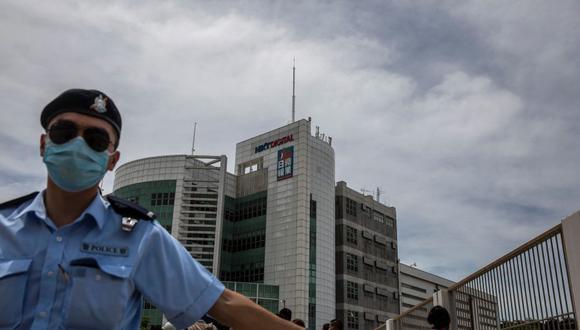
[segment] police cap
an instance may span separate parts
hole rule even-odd
[[[104,120],[111,124],[117,133],[117,145],[120,138],[122,123],[120,114],[112,99],[102,92],[96,90],[74,89],[69,89],[61,94],[47,105],[44,108],[41,115],[41,126],[47,130],[50,120],[59,114],[67,112],[74,112],[99,118]]]

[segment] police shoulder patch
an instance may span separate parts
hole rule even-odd
[[[34,192],[27,195],[19,197],[9,201],[0,204],[0,209],[8,209],[6,208],[16,207],[25,202],[35,198],[39,192]]]
[[[123,217],[131,218],[137,220],[144,220],[151,221],[155,219],[156,217],[154,213],[136,204],[121,198],[115,196],[109,193],[106,198],[115,212],[119,214]]]

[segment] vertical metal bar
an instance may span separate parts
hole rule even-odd
[[[517,275],[516,280],[517,278],[517,285],[519,305],[521,308],[521,314],[520,321],[524,322],[526,320],[527,316],[527,302],[525,296],[525,288],[522,283],[523,275],[519,266],[520,262],[519,256],[518,256],[514,258],[514,264],[513,266]]]
[[[508,260],[508,268],[510,276],[510,285],[512,301],[512,305],[514,306],[515,315],[513,316],[515,317],[513,321],[516,321],[520,319],[519,304],[516,297],[517,295],[516,285],[515,285],[513,268],[512,265],[512,260]]]
[[[472,329],[476,329],[477,323],[478,325],[477,312],[476,306],[477,302],[476,291],[474,287],[474,282],[472,279],[469,284],[469,292],[471,299],[470,298],[471,303],[470,305],[473,323],[472,324]]]
[[[497,273],[499,267],[495,267],[493,271],[493,279],[495,290],[497,294],[496,299],[496,304],[495,308],[496,312],[496,318],[500,328],[503,317],[502,313],[503,313],[504,309],[502,305],[504,298],[502,297],[502,293],[500,289],[500,285],[498,282],[498,277]]]
[[[523,271],[525,274],[525,286],[527,289],[529,299],[530,319],[534,319],[535,312],[534,305],[535,298],[533,292],[533,288],[531,285],[530,279],[529,260],[529,249],[522,254],[522,263]]]
[[[520,279],[519,277],[520,286],[522,289],[522,295],[524,307],[523,306],[525,317],[524,315],[524,320],[526,320],[530,318],[530,305],[529,292],[529,287],[527,287],[525,283],[526,275],[524,272],[524,267],[522,266],[523,258],[523,254],[519,254],[521,255],[517,256],[516,261],[518,266],[518,270],[520,273]]]
[[[515,258],[515,262],[516,270],[519,273],[518,280],[520,290],[522,310],[523,314],[522,320],[525,321],[529,319],[529,302],[528,298],[527,289],[524,282],[525,276],[522,265],[522,258],[521,254]]]
[[[480,317],[480,327],[481,329],[485,329],[486,318],[485,317],[485,291],[483,290],[483,286],[482,282],[483,278],[483,275],[479,277],[478,276],[477,285],[479,289],[479,293],[481,296],[478,303],[478,314]]]
[[[560,329],[560,315],[563,315],[564,313],[562,301],[562,291],[560,287],[558,276],[558,268],[556,265],[556,260],[554,245],[555,236],[553,236],[549,239],[550,245],[549,243],[550,252],[552,256],[552,266],[553,264],[552,271],[554,276],[556,288],[558,299],[558,304],[556,304],[556,308],[557,308],[559,304],[560,309],[557,314],[557,322],[556,324],[558,329]]]
[[[554,323],[554,307],[556,300],[554,296],[554,292],[553,287],[550,292],[550,286],[552,283],[552,276],[550,273],[550,256],[548,255],[547,244],[547,239],[540,244],[542,255],[542,259],[544,266],[544,273],[546,277],[546,289],[548,294],[549,304],[548,306],[549,308],[547,320],[548,324],[548,329],[555,330]]]
[[[565,264],[563,266],[562,261],[562,257],[561,259],[562,252],[560,248],[560,244],[564,244],[561,238],[561,232],[560,234],[556,236],[560,238],[559,242],[557,239],[556,245],[559,263],[560,269],[560,274],[564,296],[565,305],[566,307],[565,312],[566,314],[570,313],[569,299],[570,299],[569,285],[570,284],[566,285],[565,275],[567,274],[566,269],[567,268]]]
[[[551,302],[552,317],[557,314],[557,308],[555,292],[554,285],[551,268],[550,265],[550,259],[548,247],[548,242],[546,239],[544,246],[547,258],[546,257],[547,265],[547,270],[549,277],[550,285],[552,290],[552,294],[550,295],[553,299],[553,302]],[[554,308],[556,311],[556,313],[554,313]]]
[[[515,307],[513,301],[513,296],[510,283],[509,268],[508,262],[507,261],[504,265],[505,287],[507,302],[510,308],[509,310],[510,314],[509,317],[509,321],[512,322],[515,320]]]
[[[500,275],[499,273],[500,278],[500,282],[499,282],[502,288],[503,296],[504,296],[505,312],[506,317],[504,321],[505,322],[509,322],[510,320],[513,306],[510,302],[510,299],[508,287],[507,265],[505,262],[502,266],[502,269]]]
[[[475,299],[476,305],[476,314],[478,318],[478,326],[474,329],[481,329],[482,326],[484,322],[483,318],[481,314],[481,305],[482,299],[481,301],[480,295],[482,295],[482,291],[480,285],[480,277],[479,277],[475,279],[475,281],[474,285],[476,289],[476,301]]]
[[[486,288],[489,294],[488,305],[490,315],[489,316],[490,323],[494,324],[493,322],[496,322],[497,318],[495,307],[495,303],[494,302],[496,298],[495,293],[493,289],[492,283],[492,273],[490,270],[487,274],[486,281]],[[496,323],[493,328],[494,329],[495,329],[497,324]]]
[[[471,288],[467,285],[466,284],[464,293],[465,293],[468,304],[467,303],[467,308],[469,312],[469,317],[470,327],[472,330],[475,325],[474,321],[473,302],[472,303],[473,297]]]
[[[530,257],[531,251],[529,250],[525,252],[526,258],[526,264],[527,282],[528,288],[532,290],[530,292],[532,297],[531,300],[533,300],[533,304],[531,304],[531,307],[533,311],[532,315],[532,319],[537,319],[538,317],[538,301],[536,293],[536,285],[535,285],[537,281],[534,281],[533,273],[533,269],[531,266],[530,261]]]
[[[542,280],[541,273],[541,269],[539,266],[537,251],[537,246],[534,246],[532,250],[531,251],[533,252],[534,266],[536,278],[536,282],[538,291],[538,298],[540,301],[539,305],[540,307],[538,318],[538,320],[542,320],[544,317],[544,310],[545,304],[541,304],[543,299],[545,303],[544,294],[542,288],[543,285]]]
[[[557,276],[559,272],[560,267],[556,267],[556,262],[557,258],[555,256],[555,251],[557,255],[557,251],[554,247],[554,240],[557,240],[556,236],[554,236],[550,239],[550,243],[551,251],[554,261],[553,262],[554,265],[553,270],[555,274],[556,285],[558,293],[559,301],[560,313],[558,314],[565,314],[564,308],[564,304],[562,302],[562,295],[564,290],[563,289],[560,285],[559,276]],[[563,286],[563,281],[562,284]]]
[[[542,264],[545,276],[545,283],[543,278],[543,281],[542,279],[543,287],[544,291],[547,296],[546,312],[547,314],[545,319],[548,324],[548,328],[551,329],[551,324],[549,320],[551,315],[551,298],[549,292],[549,287],[546,263],[545,262],[545,257],[543,249],[543,242],[538,245],[539,251],[539,255],[541,255],[541,259],[540,259]],[[546,298],[545,301],[546,303]]]
[[[471,281],[468,285],[469,290],[470,304],[470,309],[472,322],[471,329],[475,329],[477,322],[476,315],[476,311],[474,307],[475,303],[476,304],[474,294],[473,281]]]
[[[562,248],[564,263],[566,271],[567,284],[569,289],[571,288],[571,283],[572,279],[570,277],[570,273],[568,267],[568,256],[566,246],[566,241],[564,235],[563,228],[560,224],[561,239],[562,243]],[[576,330],[580,329],[580,325],[578,323],[578,315],[575,313],[579,313],[578,310],[580,310],[580,303],[573,300],[571,292],[567,292],[570,294],[571,312],[572,317],[568,319],[569,324],[575,324]],[[572,319],[573,316],[573,321]]]
[[[555,315],[559,315],[557,300],[557,295],[559,298],[559,294],[555,291],[557,291],[554,286],[554,282],[555,274],[553,274],[555,267],[554,263],[555,257],[553,254],[553,251],[550,250],[550,246],[551,238],[550,238],[545,241],[546,245],[546,255],[548,255],[548,269],[550,277],[550,281],[552,289],[552,295],[553,299],[554,299],[552,308],[555,310]]]
[[[490,319],[491,321],[493,317],[493,322],[496,322],[497,318],[497,312],[495,308],[494,300],[496,299],[495,291],[493,290],[492,281],[492,273],[490,270],[487,274],[485,283],[486,289],[488,292],[489,298],[487,301],[488,311],[490,315],[489,316],[489,321]],[[495,324],[494,329],[498,326]]]
[[[488,326],[489,320],[489,315],[488,315],[490,310],[489,301],[489,294],[487,284],[488,279],[489,271],[482,275],[481,279],[481,283],[482,289],[484,293],[483,295],[484,301],[483,300],[484,312],[485,324],[484,329],[486,329],[490,326]]]

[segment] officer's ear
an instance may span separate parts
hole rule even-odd
[[[40,137],[40,156],[43,157],[44,157],[45,147],[46,143],[46,139],[47,135],[43,133]]]
[[[116,149],[109,157],[109,161],[107,166],[107,170],[110,171],[112,171],[115,167],[120,158],[120,152],[117,150]]]

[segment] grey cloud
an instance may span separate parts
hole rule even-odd
[[[495,1],[490,4],[430,1],[415,3],[372,1],[309,1],[265,3],[261,1],[194,3],[183,1],[106,2],[3,2],[0,6],[0,97],[2,134],[0,138],[0,198],[39,189],[46,174],[37,152],[40,109],[57,94],[72,86],[99,88],[111,95],[123,113],[122,162],[162,154],[189,153],[194,121],[199,123],[196,150],[206,154],[227,154],[232,165],[236,142],[287,123],[290,119],[291,65],[293,56],[297,58],[297,116],[311,116],[327,135],[333,135],[338,179],[345,179],[354,189],[382,187],[386,201],[398,208],[401,258],[456,280],[556,223],[563,216],[580,207],[578,106],[580,102],[574,88],[580,84],[577,36],[569,34],[579,26],[577,4],[568,1],[520,8],[515,4]],[[105,190],[112,189],[112,174],[105,179]]]

